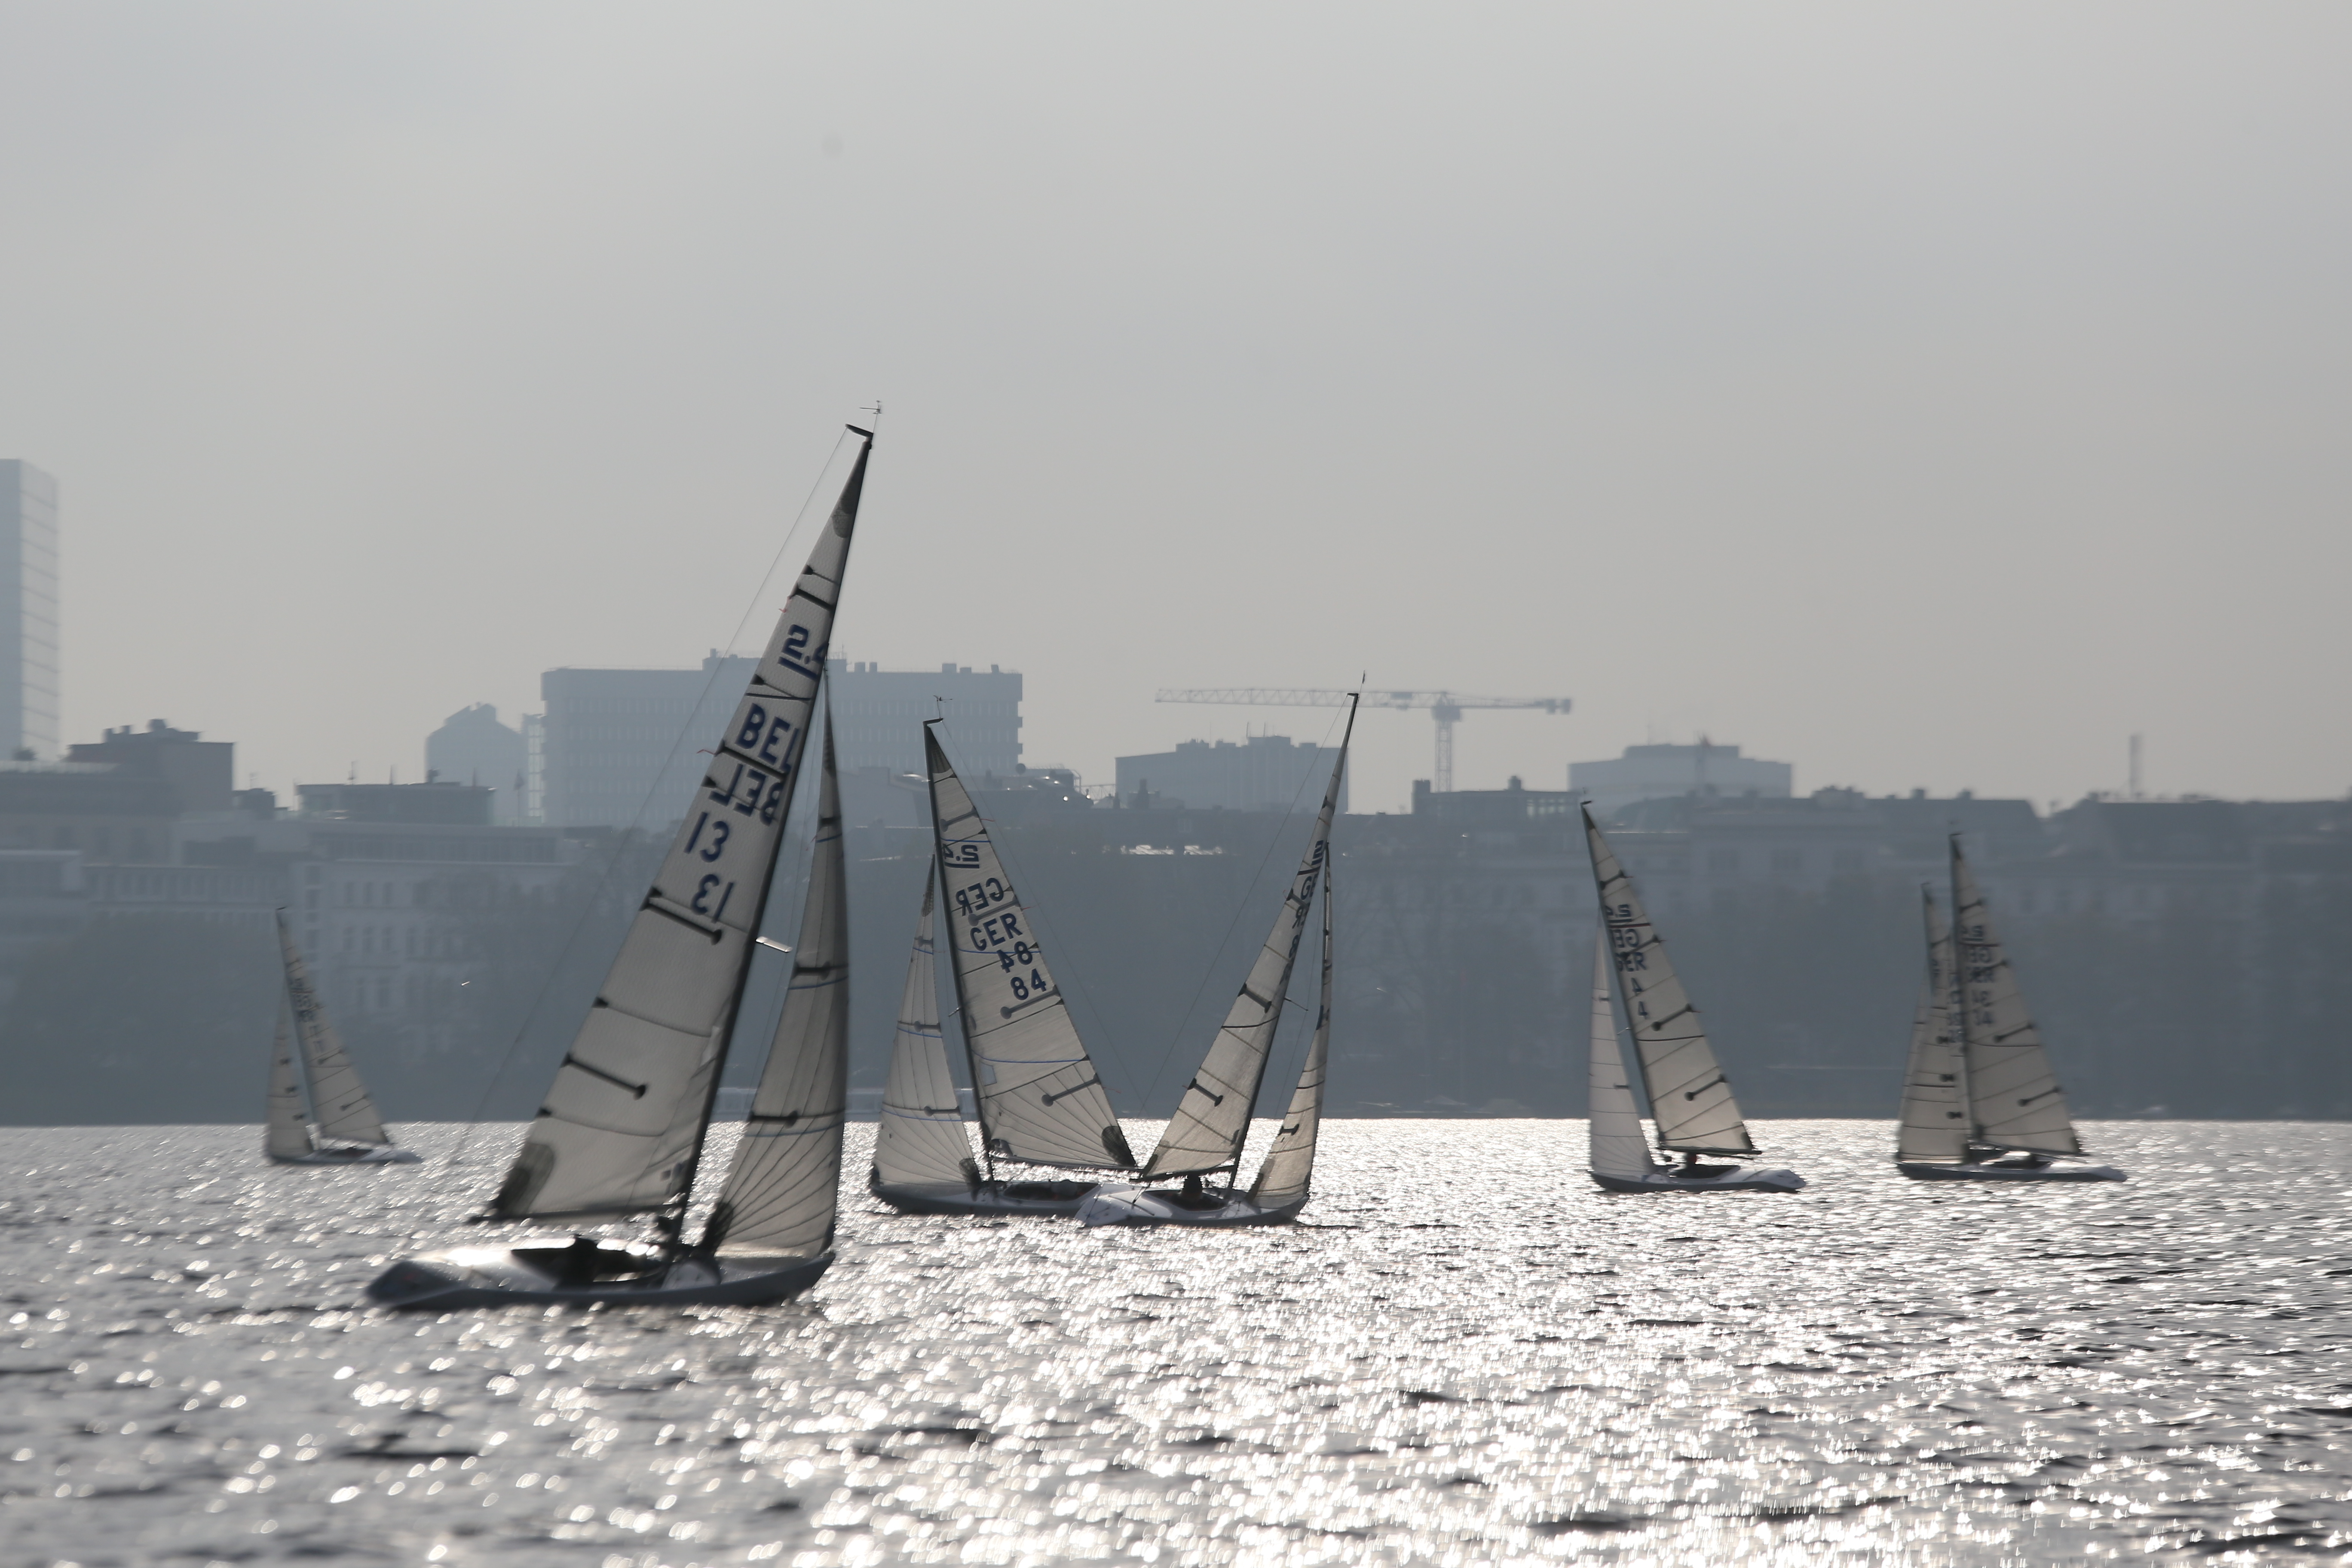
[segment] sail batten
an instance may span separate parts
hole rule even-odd
[[[873,1166],[874,1180],[888,1184],[973,1184],[977,1173],[951,1069],[938,1001],[934,931],[937,878],[927,875],[918,930],[910,954],[893,1049],[877,1130]]]
[[[266,1107],[265,1153],[279,1160],[296,1159],[311,1152],[313,1147],[289,1006],[281,999],[277,1014]]]
[[[320,1139],[339,1142],[386,1146],[393,1142],[351,1058],[327,1014],[282,912],[277,917],[288,1005],[308,1083],[311,1115]]]
[[[673,836],[671,846],[597,994],[604,1005],[591,1007],[492,1205],[497,1217],[609,1215],[682,1205],[691,1185],[717,1079],[736,1020],[740,993],[802,763],[872,447],[867,436],[824,527]]]
[[[1958,1163],[1965,1158],[1970,1139],[1970,1125],[1952,1019],[1951,942],[1932,894],[1922,889],[1927,968],[1906,1062],[1899,1121],[1897,1156],[1899,1160]]]
[[[1329,839],[1354,718],[1353,708],[1309,843],[1268,934],[1199,1068],[1186,1087],[1144,1173],[1146,1180],[1238,1170],[1250,1120],[1279,1021],[1281,1001],[1287,989],[1319,880],[1328,857]]]
[[[1743,1155],[1756,1152],[1728,1081],[1714,1052],[1700,1018],[1635,888],[1587,809],[1583,817],[1604,931],[1610,942],[1615,973],[1661,1148],[1690,1153]]]
[[[1250,1199],[1262,1209],[1301,1206],[1310,1197],[1313,1163],[1319,1134],[1331,1031],[1333,981],[1333,868],[1327,856],[1322,882],[1322,934],[1319,1004],[1315,1028],[1295,1091],[1252,1187]]]
[[[984,1140],[992,1157],[1072,1169],[1130,1169],[1134,1163],[1121,1128],[1053,975],[1043,943],[968,792],[928,725],[925,743],[948,943]]]
[[[2075,1155],[2083,1152],[2069,1107],[1990,916],[1984,900],[1955,834],[1951,843],[1953,997],[1972,1140],[1982,1147]]]
[[[1596,933],[1589,1045],[1588,1124],[1590,1169],[1596,1174],[1636,1181],[1659,1170],[1652,1155],[1620,1047],[1612,994],[1609,940],[1606,928]]]

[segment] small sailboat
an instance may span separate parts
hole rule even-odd
[[[368,1287],[381,1305],[431,1310],[508,1304],[761,1304],[787,1299],[814,1284],[832,1262],[846,1089],[846,920],[839,804],[830,724],[823,754],[818,829],[790,984],[730,1173],[698,1239],[682,1235],[753,956],[765,942],[760,934],[816,700],[874,437],[852,426],[864,440],[844,490],[675,834],[674,840],[485,1220],[653,1220],[650,1238],[612,1246],[590,1237],[458,1248],[399,1261]]]
[[[939,891],[946,909],[953,980],[982,1135],[982,1159],[973,1160],[958,1105],[937,1006],[931,942],[932,894],[927,889],[886,1091],[868,1187],[873,1195],[904,1213],[1054,1216],[1072,1215],[1097,1185],[1093,1181],[1013,1178],[999,1174],[997,1162],[1083,1171],[1134,1169],[1132,1152],[1046,962],[1043,943],[965,787],[928,723],[924,731],[934,825]]]
[[[419,1155],[395,1145],[315,991],[282,911],[277,918],[284,973],[284,994],[278,1008],[266,1107],[265,1152],[271,1163],[307,1165],[350,1165],[417,1163]]]
[[[1181,1177],[1184,1184],[1176,1189],[1106,1185],[1087,1200],[1077,1215],[1087,1226],[1176,1225],[1210,1227],[1280,1224],[1293,1219],[1308,1200],[1328,1054],[1332,979],[1332,898],[1329,879],[1329,841],[1354,715],[1354,705],[1314,833],[1270,933],[1144,1172],[1144,1179]],[[1248,1193],[1203,1181],[1219,1174],[1237,1183],[1248,1130],[1318,883],[1324,899],[1320,1003],[1315,1032],[1287,1112]]]
[[[1601,942],[1620,982],[1626,1025],[1635,1045],[1634,1058],[1651,1106],[1659,1150],[1683,1155],[1680,1164],[1660,1164],[1643,1144],[1637,1167],[1623,1139],[1640,1135],[1630,1084],[1618,1056],[1606,967],[1596,983],[1592,1034],[1591,1129],[1593,1181],[1612,1192],[1706,1191],[1797,1191],[1806,1183],[1787,1169],[1701,1163],[1700,1155],[1752,1156],[1757,1151],[1697,1013],[1628,874],[1622,869],[1587,807],[1582,816],[1601,908]]]
[[[2084,1153],[2071,1112],[1956,834],[1950,848],[1955,928],[1948,938],[1941,931],[1930,896],[1927,911],[1928,974],[1914,1036],[1898,1136],[1897,1169],[1914,1179],[2062,1182],[2122,1181],[2126,1173],[2112,1166],[2059,1162]]]

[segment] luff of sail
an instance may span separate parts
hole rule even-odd
[[[715,1075],[719,1068],[785,821],[829,642],[873,441],[865,437],[843,490],[674,835],[673,842],[492,1205],[497,1217],[622,1215],[682,1202],[690,1185]]]
[[[1317,1024],[1294,1095],[1250,1191],[1250,1199],[1262,1209],[1299,1206],[1308,1200],[1325,1089],[1331,1027],[1333,979],[1333,868],[1327,857],[1321,892],[1323,914],[1319,1005]]]
[[[811,1258],[830,1249],[836,1218],[846,1088],[849,990],[845,858],[833,731],[828,706],[822,761],[819,815],[802,920],[782,1008],[726,1183],[704,1233],[703,1246],[719,1254]]]
[[[1031,1163],[1078,1169],[1131,1168],[1134,1161],[1094,1063],[1083,1045],[1046,961],[1043,945],[968,792],[928,725],[925,737],[938,859],[946,905],[943,910],[964,1032],[972,1061],[983,1134],[993,1155]]]
[[[1344,737],[1313,834],[1268,936],[1193,1078],[1188,1083],[1144,1173],[1147,1180],[1236,1170],[1319,878],[1328,858],[1329,837],[1349,743]]]
[[[288,999],[308,1077],[310,1102],[318,1134],[322,1140],[375,1145],[389,1144],[392,1141],[348,1053],[340,1039],[311,982],[282,912],[277,917]]]
[[[1699,1016],[1629,875],[1622,868],[1588,809],[1583,817],[1601,912],[1661,1147],[1687,1152],[1739,1155],[1756,1152],[1727,1078],[1717,1059]]]
[[[1647,1176],[1658,1168],[1643,1131],[1637,1105],[1620,1049],[1612,994],[1609,934],[1605,928],[1596,932],[1589,1044],[1588,1111],[1589,1166],[1594,1173],[1633,1180]]]
[[[312,1145],[289,1010],[282,999],[278,1009],[266,1105],[265,1153],[276,1159],[293,1159],[311,1153]]]
[[[1899,1121],[1897,1156],[1898,1160],[1958,1163],[1966,1157],[1970,1133],[1951,1010],[1951,943],[1932,894],[1923,889],[1923,912],[1927,965],[1908,1053]]]
[[[918,931],[910,953],[894,1046],[878,1119],[873,1164],[876,1180],[890,1184],[976,1183],[978,1178],[946,1047],[938,1002],[934,939],[936,877],[927,875]]]
[[[1956,834],[1951,840],[1951,868],[1955,918],[1953,936],[1955,1001],[1973,1138],[1984,1146],[2058,1154],[2082,1152],[2068,1106]]]

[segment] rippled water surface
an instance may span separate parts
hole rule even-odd
[[[852,1198],[839,1262],[808,1299],[770,1310],[469,1312],[415,1319],[363,1309],[359,1288],[396,1252],[456,1238],[511,1147],[511,1131],[437,1128],[411,1130],[426,1164],[352,1172],[263,1166],[254,1129],[68,1129],[1,1131],[0,1563],[793,1563],[1046,1562],[2042,1563],[2133,1559],[2332,1560],[2352,1550],[2346,1170],[2352,1128],[2285,1124],[2136,1123],[2093,1128],[2095,1146],[2134,1173],[2127,1185],[2030,1189],[1910,1184],[1892,1172],[1881,1125],[1764,1123],[1766,1148],[1814,1181],[1801,1195],[1604,1196],[1581,1174],[1581,1122],[1344,1121],[1330,1125],[1308,1226],[1254,1232],[1086,1232],[1072,1224],[899,1217]]]

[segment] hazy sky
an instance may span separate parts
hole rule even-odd
[[[1161,684],[1377,684],[1575,698],[1573,715],[1473,714],[1460,729],[1459,784],[1561,787],[1566,762],[1700,732],[1797,765],[1799,784],[2062,796],[2122,784],[2127,733],[2146,731],[2151,789],[2306,797],[2352,787],[2344,673],[2352,668],[2352,11],[2326,5],[1127,5],[57,3],[0,2],[0,447],[62,480],[67,737],[159,716],[230,741],[260,781],[419,774],[423,736],[465,703],[535,710],[540,670],[557,665],[688,665],[781,602],[760,580],[856,406],[887,405],[835,653],[898,667],[999,663],[1026,672],[1029,758],[1108,780],[1112,756],[1260,725],[1317,737],[1328,714],[1154,706]],[[1357,808],[1396,806],[1430,766],[1427,716],[1381,712],[1361,725]]]

